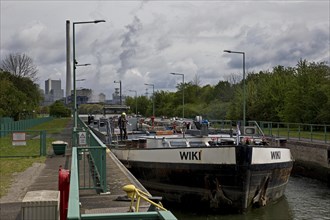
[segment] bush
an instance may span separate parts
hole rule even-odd
[[[56,102],[52,104],[49,108],[49,112],[50,116],[57,117],[70,117],[71,115],[71,110],[64,106],[64,104],[60,101],[56,101]]]

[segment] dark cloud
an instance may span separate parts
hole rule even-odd
[[[42,79],[52,77],[60,77],[65,84],[65,21],[85,21],[103,18],[107,23],[76,25],[76,57],[79,63],[92,63],[89,67],[79,69],[78,76],[88,79],[82,85],[97,90],[107,91],[108,98],[115,87],[113,80],[122,80],[124,87],[144,91],[144,83],[154,83],[156,88],[173,90],[181,79],[168,74],[172,72],[184,73],[187,83],[198,73],[202,84],[214,84],[233,73],[241,76],[242,66],[242,55],[222,53],[226,49],[246,52],[246,71],[268,70],[277,65],[295,66],[300,57],[309,61],[329,61],[329,5],[329,1],[213,1],[207,2],[191,1],[80,1],[79,6],[73,1],[46,2],[37,1],[3,1],[1,9],[1,56],[13,52],[27,53],[37,64],[41,74],[41,85],[45,84]],[[13,14],[19,14],[22,19],[12,19]]]
[[[310,61],[316,61],[318,62],[329,53],[329,46],[327,44],[329,36],[329,31],[325,26],[323,29],[311,27],[309,28],[302,24],[292,24],[281,30],[277,30],[281,27],[279,25],[269,26],[261,26],[257,24],[257,25],[249,27],[246,26],[242,28],[240,42],[237,47],[240,50],[232,49],[233,50],[245,52],[246,60],[246,69],[253,71],[257,71],[261,69],[268,69],[278,65],[288,66],[292,66],[296,65],[297,61],[301,59],[306,59]],[[230,68],[237,69],[242,69],[242,54],[226,54],[223,56],[229,58],[228,65]]]
[[[132,68],[135,66],[134,61],[133,61],[137,52],[139,45],[137,40],[138,36],[138,35],[142,30],[143,26],[140,20],[137,16],[135,16],[131,24],[130,24],[126,26],[127,32],[123,34],[122,39],[123,37],[123,40],[121,46],[123,50],[119,56],[121,64],[120,68],[118,69],[118,73],[125,74],[127,70]]]

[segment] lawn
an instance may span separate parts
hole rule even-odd
[[[0,165],[1,169],[0,176],[0,197],[4,196],[7,192],[8,188],[10,187],[11,183],[13,180],[13,174],[16,173],[25,171],[28,168],[34,163],[44,163],[46,157],[38,157],[36,158],[0,158]]]
[[[27,133],[27,146],[12,146],[12,141],[11,135],[1,138],[0,139],[0,171],[0,197],[5,195],[10,185],[13,180],[13,174],[18,172],[22,172],[29,168],[34,163],[44,163],[46,158],[47,157],[39,157],[40,147],[40,139],[39,135],[40,131],[45,130],[47,131],[47,134],[54,134],[62,132],[72,118],[58,118],[31,128],[29,130]],[[55,139],[47,137],[46,140],[46,145],[49,149],[51,147],[51,143]],[[18,156],[16,157],[12,157],[8,158],[8,156]]]

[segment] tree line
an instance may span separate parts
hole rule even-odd
[[[295,67],[276,66],[270,71],[252,72],[248,73],[245,81],[246,89],[246,120],[300,123],[323,124],[330,124],[330,66],[323,62],[317,63],[304,60],[300,60]],[[239,82],[220,81],[215,85],[210,85],[200,86],[197,79],[195,82],[182,83],[177,86],[177,92],[159,91],[155,91],[154,97],[149,99],[145,96],[133,97],[127,97],[126,103],[134,114],[135,110],[135,105],[137,100],[138,110],[141,115],[152,116],[153,107],[152,102],[154,98],[155,104],[155,112],[156,116],[182,116],[182,93],[184,88],[185,100],[184,113],[186,118],[193,118],[197,115],[201,115],[209,119],[220,119],[239,120],[243,118],[243,79]]]
[[[37,114],[48,114],[57,117],[69,117],[71,113],[69,108],[65,107],[61,101],[57,101],[50,106],[40,106],[43,96],[38,84],[35,83],[38,71],[37,67],[33,62],[32,58],[25,54],[10,54],[2,60],[0,68],[0,117],[9,117],[15,120],[19,120],[36,117]]]
[[[330,66],[324,62],[309,62],[305,60],[301,60],[293,67],[276,66],[271,70],[248,73],[245,80],[246,92],[246,120],[320,124],[330,124]],[[183,108],[182,102],[183,90],[185,95],[184,115],[189,119],[201,114],[204,118],[215,119],[242,120],[243,116],[243,80],[234,80],[220,81],[215,85],[207,85],[201,86],[197,76],[193,81],[183,84],[177,84],[177,92],[161,91],[156,91],[151,98],[145,96],[131,97],[126,97],[126,105],[130,106],[130,113],[135,113],[135,108],[137,104],[139,114],[145,116],[151,116],[153,112],[153,100],[155,104],[155,116],[181,117]],[[35,82],[37,69],[32,60],[26,55],[13,54],[3,60],[0,69],[0,117],[11,117],[18,120],[46,110],[40,107],[42,97],[39,87]],[[79,109],[80,113],[102,113],[102,105],[81,105]],[[46,111],[56,115],[59,112],[69,116],[68,108],[64,107],[61,102],[57,102]]]

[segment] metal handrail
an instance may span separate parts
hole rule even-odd
[[[107,187],[106,166],[106,146],[89,128],[79,117],[78,122],[78,127],[74,133],[73,137],[74,136],[76,140],[74,142],[78,148],[80,152],[83,151],[87,151],[90,157],[90,158],[89,162],[91,162],[95,169],[95,175],[93,178],[94,182],[94,186],[87,186],[81,187],[81,189],[99,189],[104,193],[108,192],[107,191]],[[77,141],[78,137],[78,132],[82,132],[80,131],[86,132],[86,146],[79,146]],[[98,186],[95,185],[95,176],[97,176],[100,185]]]
[[[79,198],[79,181],[78,162],[78,155],[77,148],[73,146],[72,151],[71,167],[70,176],[70,188],[69,195],[68,208],[67,219],[70,220],[79,220],[80,218],[80,208],[79,203],[80,205]]]
[[[133,213],[110,213],[88,214],[82,214],[80,210],[79,187],[79,172],[81,171],[78,166],[79,150],[80,147],[75,147],[78,145],[74,145],[72,148],[71,171],[70,172],[70,188],[68,205],[67,220],[96,220],[107,219],[109,220],[114,219],[118,220],[119,219],[139,219],[143,220],[145,219],[154,220],[158,219],[169,220],[176,220],[177,218],[169,211],[156,211]],[[91,139],[95,138],[96,143],[101,143],[99,139],[90,132],[90,136],[87,143],[91,143]],[[97,149],[104,149],[102,143],[101,146],[89,146],[90,150]],[[77,138],[76,132],[79,130],[73,130],[73,138]],[[106,164],[104,164],[104,169],[104,173],[106,169]],[[73,139],[73,143],[76,143]],[[88,147],[84,148],[87,149]],[[106,178],[106,176],[103,177]]]
[[[281,137],[293,140],[308,142],[330,143],[330,125],[326,124],[314,124],[292,123],[277,122],[261,121],[257,121],[258,125],[266,136],[270,136],[278,138],[282,138]],[[214,124],[220,124],[222,128],[228,128],[226,129],[234,128],[237,121],[233,120],[208,120]],[[247,121],[247,123],[254,122],[256,121]]]

